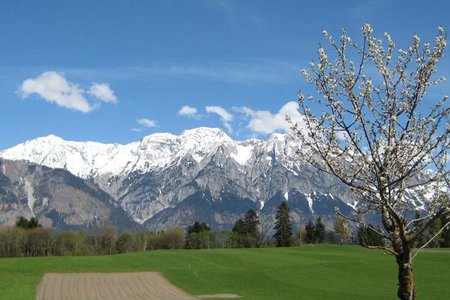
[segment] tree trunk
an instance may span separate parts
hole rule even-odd
[[[399,285],[397,295],[402,300],[412,300],[416,299],[415,288],[415,282],[413,274],[412,266],[410,258],[410,253],[409,249],[405,249],[401,254],[396,255],[396,259],[398,267],[398,281]]]

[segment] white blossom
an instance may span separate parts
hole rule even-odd
[[[438,218],[446,209],[450,211],[449,189],[450,111],[448,96],[442,96],[440,101],[432,102],[433,98],[427,98],[427,89],[446,80],[444,76],[433,80],[437,64],[442,57],[447,43],[444,29],[439,27],[433,46],[428,43],[422,43],[420,37],[414,33],[411,45],[404,50],[396,50],[395,42],[389,33],[384,34],[387,44],[374,37],[372,28],[368,23],[362,26],[364,47],[357,46],[343,29],[340,39],[344,46],[335,45],[328,31],[322,31],[330,46],[333,55],[327,55],[327,48],[320,46],[318,50],[318,62],[310,64],[311,72],[302,72],[308,82],[315,85],[322,96],[317,102],[310,96],[299,95],[300,106],[305,115],[307,130],[305,135],[293,124],[293,133],[302,145],[297,151],[305,161],[317,168],[337,177],[352,189],[362,206],[379,214],[383,221],[384,229],[383,233],[390,242],[388,249],[393,253],[408,251],[413,239],[423,231],[428,221]],[[417,221],[410,218],[416,213],[412,198],[428,204],[429,208],[426,214]],[[366,72],[365,65],[375,66],[375,72]],[[431,173],[424,172],[431,168],[435,171]],[[355,58],[351,57],[355,52],[360,56]],[[404,261],[408,266],[412,261]]]

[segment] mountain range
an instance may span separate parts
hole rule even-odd
[[[36,217],[45,225],[61,229],[84,228],[106,221],[121,229],[141,228],[159,230],[177,226],[185,227],[197,220],[208,223],[214,229],[229,228],[249,209],[255,209],[260,215],[264,224],[272,224],[276,210],[281,201],[288,201],[294,223],[306,223],[310,218],[320,216],[330,225],[335,217],[333,212],[336,205],[344,212],[349,212],[356,207],[352,193],[334,177],[319,171],[304,163],[296,153],[298,143],[285,134],[274,134],[264,140],[252,139],[234,142],[222,129],[208,128],[196,128],[177,135],[166,133],[158,133],[147,136],[139,141],[123,145],[68,141],[53,135],[34,139],[0,152],[0,225],[13,223],[18,216]]]

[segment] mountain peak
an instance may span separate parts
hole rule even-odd
[[[35,141],[46,142],[53,143],[57,142],[57,143],[65,141],[62,138],[53,134],[49,134],[51,135],[36,138],[36,139],[26,141],[29,142]]]
[[[272,133],[268,139],[269,140],[273,140],[284,141],[286,140],[288,135],[284,133]]]
[[[286,135],[274,134],[266,140],[254,140],[234,141],[221,129],[201,127],[184,131],[179,136],[168,133],[155,133],[142,138],[142,140],[124,145],[66,141],[53,135],[26,142],[0,153],[0,158],[14,161],[23,160],[52,168],[63,168],[78,177],[95,183],[114,198],[117,202],[136,222],[150,224],[186,225],[186,218],[208,214],[204,207],[196,213],[198,205],[203,205],[197,196],[206,200],[213,216],[210,220],[218,224],[226,224],[236,216],[218,219],[216,212],[221,212],[225,209],[237,212],[252,207],[257,208],[261,202],[265,203],[264,209],[268,210],[278,202],[277,194],[289,196],[289,202],[305,207],[308,214],[313,212],[306,197],[295,196],[295,190],[306,195],[316,190],[322,193],[331,193],[339,198],[344,194],[333,180],[314,175],[307,169],[302,170],[299,158]],[[39,203],[31,198],[31,203]],[[314,200],[315,196],[311,194],[310,198]],[[314,206],[314,213],[319,210]],[[211,195],[204,198],[205,193]]]
[[[232,140],[223,130],[219,128],[200,127],[192,129],[186,130],[180,135],[180,137],[185,138],[191,138],[210,139],[228,141],[232,141]]]
[[[140,142],[141,144],[145,145],[150,143],[154,143],[167,142],[174,140],[178,137],[177,136],[170,133],[155,133],[150,135],[149,135],[142,138]]]
[[[0,157],[12,160],[24,160],[54,168],[64,168],[71,172],[75,175],[84,178],[101,175],[109,177],[121,174],[127,174],[135,171],[144,172],[162,169],[186,156],[190,156],[199,163],[222,146],[230,150],[230,157],[242,165],[250,161],[254,147],[260,143],[256,141],[247,141],[234,142],[222,129],[216,128],[201,127],[187,130],[178,135],[167,133],[155,133],[145,137],[140,141],[124,145],[118,144],[106,144],[94,142],[82,142],[66,141],[58,136],[52,135],[31,140],[0,152]],[[271,137],[272,141],[266,141],[272,144],[284,140],[284,135],[278,134]]]

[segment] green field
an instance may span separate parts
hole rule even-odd
[[[226,249],[196,250],[166,250],[97,257],[49,257],[0,259],[0,299],[34,299],[36,287],[45,272],[119,272],[142,271],[160,271],[172,282],[193,294],[233,293],[243,295],[243,299],[396,299],[396,268],[393,257],[378,250],[370,250],[355,246],[312,245],[298,248]],[[416,259],[414,269],[417,281],[418,299],[450,299],[450,250],[439,250],[422,252]]]

